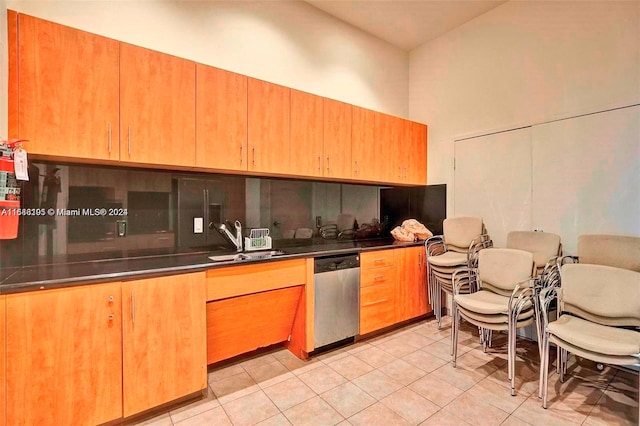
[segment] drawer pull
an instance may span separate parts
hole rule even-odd
[[[389,299],[381,299],[379,300],[374,301],[366,303],[365,303],[361,306],[366,307],[378,304],[385,303],[389,301]]]
[[[383,275],[378,275],[374,277],[374,281],[381,281],[385,279],[385,276]]]

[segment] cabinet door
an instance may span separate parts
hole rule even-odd
[[[207,385],[206,368],[206,322],[205,305],[206,301],[204,272],[138,280],[123,283],[123,410],[126,417],[204,389]]]
[[[352,105],[352,160],[353,164],[352,177],[355,179],[365,181],[376,181],[380,180],[376,166],[376,159],[379,153],[375,139],[375,118],[376,114],[374,111]]]
[[[101,424],[122,417],[122,369],[121,283],[110,283],[6,296],[7,350],[7,425],[46,425]]]
[[[195,63],[184,59],[124,43],[120,43],[121,156],[121,160],[149,164],[160,164],[174,166],[195,166]]]
[[[397,275],[396,260],[396,250],[380,250],[361,253],[360,308],[360,334],[365,334],[392,325],[396,322],[396,279]]]
[[[290,148],[291,172],[297,175],[323,177],[323,163],[328,169],[328,163],[324,163],[323,142],[323,98],[307,93],[291,89],[291,143]]]
[[[423,246],[399,249],[396,259],[398,264],[397,291],[397,322],[402,321],[426,314],[432,310],[428,303],[427,290],[426,259],[426,254]]]
[[[6,402],[6,390],[5,386],[6,382],[6,336],[5,313],[5,296],[0,296],[0,407],[4,407],[0,412],[0,426],[5,426],[6,424]]]
[[[409,121],[408,124],[410,128],[410,141],[407,160],[408,168],[407,179],[407,183],[411,184],[426,185],[427,181],[427,126],[423,124]]]
[[[18,55],[18,100],[19,104],[18,111],[18,137],[30,140],[25,145],[29,153],[54,156],[94,159],[119,159],[119,98],[119,45],[117,41],[25,15],[19,14]]]
[[[247,170],[247,77],[242,75],[200,64],[196,64],[196,165],[202,167],[220,169],[243,171]]]
[[[398,183],[404,183],[404,178],[405,172],[403,164],[404,152],[403,144],[408,144],[408,139],[403,130],[403,119],[389,115],[380,113],[375,113],[375,129],[374,133],[376,142],[376,159],[375,163],[378,174],[378,180],[383,182]]]
[[[324,99],[324,156],[327,163],[324,169],[324,176],[333,178],[348,179],[352,179],[352,105],[329,99]]]
[[[290,88],[250,78],[248,82],[248,138],[249,150],[248,167],[249,171],[261,172],[269,174],[284,174],[290,172]]]

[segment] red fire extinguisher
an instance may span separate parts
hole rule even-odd
[[[16,151],[21,150],[21,143],[25,140],[18,140],[4,141],[0,140],[0,239],[17,239],[19,217],[22,213],[20,207],[20,188],[16,174],[16,167],[14,159],[14,155]]]

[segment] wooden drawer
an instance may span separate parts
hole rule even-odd
[[[361,268],[366,270],[367,269],[392,266],[395,264],[395,250],[378,250],[380,251],[365,252],[361,254]]]
[[[206,274],[207,292],[207,301],[217,300],[282,288],[306,284],[306,261],[302,259],[294,259],[272,262],[268,262],[242,266],[233,266],[208,270]]]
[[[360,334],[365,334],[385,327],[395,323],[395,289],[393,283],[385,283],[361,288],[360,315]]]
[[[363,287],[367,287],[372,285],[387,284],[395,282],[396,268],[392,266],[384,266],[386,267],[374,268],[361,268],[360,286]]]

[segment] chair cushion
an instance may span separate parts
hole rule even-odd
[[[560,254],[560,236],[556,234],[550,233],[530,231],[511,231],[507,236],[507,240],[506,247],[528,251],[533,254],[536,268],[540,269],[545,266],[549,259]]]
[[[467,216],[462,216],[458,217],[448,218],[443,221],[443,233],[446,244],[465,248],[465,251],[470,245],[471,241],[482,233],[483,229],[483,222],[481,217]]]
[[[492,315],[480,314],[476,312],[470,311],[459,306],[458,307],[459,311],[462,316],[466,318],[471,318],[479,323],[492,324],[508,324],[508,315],[502,314],[494,314]],[[529,320],[533,321],[534,313],[534,309],[529,309],[520,313],[518,317],[518,322],[520,323]]]
[[[487,291],[481,290],[477,292],[469,294],[459,294],[454,297],[455,302],[464,309],[481,314],[502,314],[507,315],[509,298]]]
[[[579,236],[578,240],[577,249],[580,263],[587,264],[597,264],[633,270],[640,273],[640,237],[617,235],[595,234],[585,234]]]
[[[467,266],[467,257],[466,253],[461,253],[450,251],[448,251],[440,255],[428,257],[428,261],[430,265],[446,267]]]
[[[624,356],[610,355],[589,351],[571,344],[553,335],[550,335],[549,341],[573,354],[596,362],[615,365],[640,365],[640,359],[636,356]]]
[[[590,322],[577,317],[564,314],[560,316],[557,320],[548,324],[547,331],[552,334],[574,346],[593,352],[607,355],[620,356],[628,356],[640,353],[640,332],[632,330],[606,326]]]

